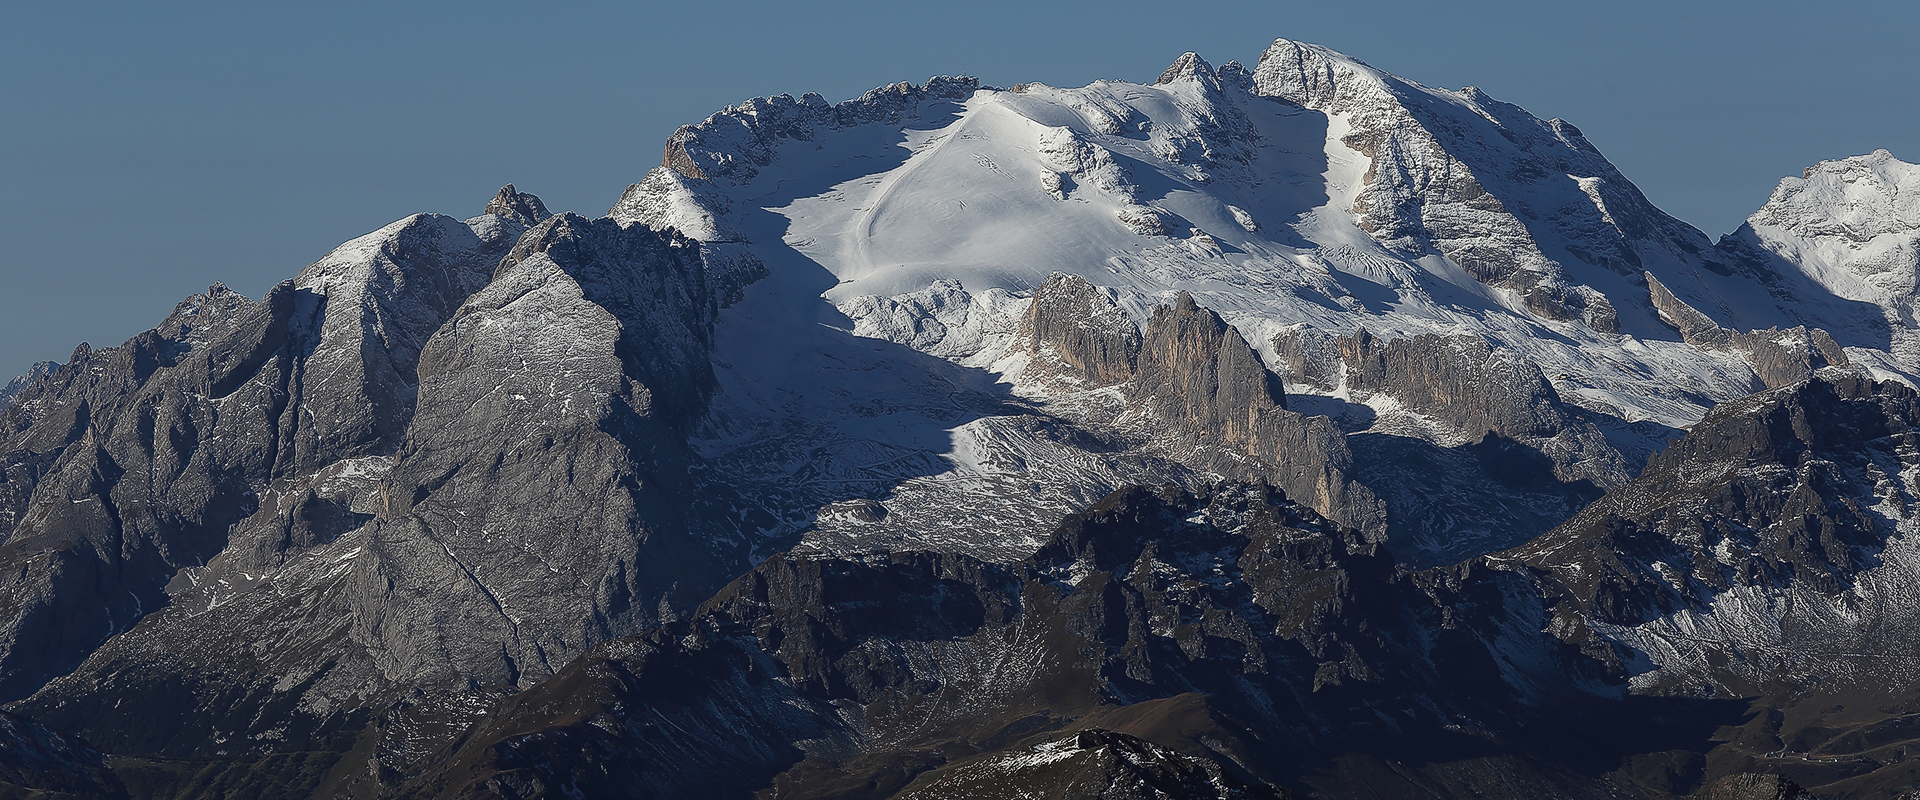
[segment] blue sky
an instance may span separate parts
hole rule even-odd
[[[998,86],[1036,80],[1066,87],[1105,77],[1148,82],[1184,50],[1251,63],[1274,37],[1318,42],[1429,86],[1475,85],[1497,98],[1576,123],[1657,205],[1717,236],[1763,203],[1776,181],[1817,161],[1886,148],[1907,161],[1920,160],[1920,91],[1911,38],[1920,27],[1920,6],[1905,2],[1385,2],[1037,2],[623,3],[27,4],[0,5],[0,286],[0,374],[15,375],[36,359],[64,360],[78,341],[108,347],[158,322],[179,300],[217,280],[254,298],[339,243],[416,211],[472,216],[503,182],[540,194],[551,208],[596,216],[656,162],[671,130],[746,97],[815,91],[839,100],[884,83],[966,73]]]

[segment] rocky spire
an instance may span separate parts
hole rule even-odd
[[[518,221],[528,225],[537,224],[551,216],[541,200],[535,195],[517,191],[511,183],[502,187],[485,208],[483,213],[491,214]]]

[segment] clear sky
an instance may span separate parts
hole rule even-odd
[[[1474,86],[1541,116],[1572,120],[1659,206],[1715,236],[1737,227],[1781,179],[1817,161],[1887,148],[1903,160],[1920,161],[1919,5],[1909,0],[1790,2],[1412,0],[1148,2],[910,2],[442,3],[52,3],[9,0],[0,6],[0,381],[40,359],[64,360],[78,341],[111,346],[157,323],[181,299],[218,280],[253,298],[344,241],[420,210],[473,216],[504,182],[541,195],[550,208],[597,216],[659,160],[662,142],[675,128],[747,97],[816,91],[835,101],[884,83],[966,73],[998,86],[1032,80],[1072,87],[1103,77],[1148,82],[1183,51],[1251,64],[1276,36],[1324,44],[1428,86]]]

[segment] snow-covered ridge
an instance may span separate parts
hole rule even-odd
[[[1763,385],[1742,353],[1689,346],[1658,313],[1648,277],[1715,326],[1735,331],[1802,326],[1830,331],[1840,346],[1886,348],[1887,333],[1861,321],[1860,304],[1790,267],[1742,260],[1654,207],[1570,123],[1536,118],[1475,89],[1439,90],[1406,81],[1324,48],[1280,40],[1250,69],[1183,54],[1152,86],[1105,80],[1075,90],[1033,83],[997,90],[964,78],[936,78],[921,86],[894,84],[834,105],[817,96],[763,98],[732,106],[673,135],[661,166],[629,189],[611,213],[622,223],[677,228],[720,253],[832,276],[818,290],[862,332],[921,324],[899,318],[906,297],[948,281],[970,296],[992,291],[1026,297],[1054,271],[1071,273],[1111,291],[1136,322],[1183,289],[1233,324],[1278,369],[1271,337],[1298,324],[1340,335],[1364,328],[1383,336],[1474,333],[1537,362],[1569,399],[1613,416],[1685,427],[1712,405]],[[1888,376],[1910,372],[1909,359],[1868,355],[1853,360]],[[986,327],[1011,329],[1010,317]]]
[[[818,96],[757,98],[675,132],[659,166],[629,188],[609,214],[619,224],[677,230],[699,242],[710,268],[758,277],[715,325],[716,404],[695,439],[714,485],[761,487],[723,512],[742,526],[715,533],[781,546],[801,540],[833,551],[917,546],[1012,558],[1057,516],[1122,481],[1193,481],[1220,464],[1157,437],[1166,425],[1130,410],[1128,395],[1063,360],[1064,352],[1025,334],[1036,293],[1056,273],[1085,281],[1138,328],[1183,292],[1233,326],[1297,399],[1290,407],[1337,418],[1339,429],[1382,444],[1365,457],[1395,460],[1398,446],[1452,451],[1486,434],[1410,399],[1297,372],[1283,349],[1304,330],[1328,342],[1364,332],[1383,341],[1483,341],[1489,363],[1532,365],[1549,387],[1584,433],[1575,439],[1520,436],[1554,463],[1616,486],[1672,435],[1718,404],[1831,366],[1896,377],[1915,371],[1859,313],[1878,308],[1839,296],[1792,264],[1715,243],[1654,207],[1570,123],[1540,119],[1474,89],[1438,90],[1396,77],[1323,47],[1278,40],[1252,69],[1184,53],[1150,85],[1108,80],[1073,89],[1031,82],[1000,90],[963,77],[885,86],[836,105]],[[1567,498],[1512,499],[1476,478],[1447,491],[1492,493],[1499,502],[1559,510]],[[1020,520],[990,534],[968,521],[982,501]],[[1557,522],[1552,510],[1527,526]]]

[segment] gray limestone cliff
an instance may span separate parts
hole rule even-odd
[[[392,454],[415,406],[417,350],[468,293],[482,285],[512,231],[421,214],[349,243],[253,303],[219,286],[182,304],[164,324],[110,351],[83,351],[8,409],[11,513],[17,521],[0,549],[10,585],[0,606],[0,695],[18,697],[78,664],[90,649],[168,602],[165,588],[184,570],[195,570],[247,537],[250,516],[304,490],[313,474],[348,459]],[[279,544],[245,543],[257,561],[277,558]]]
[[[1565,403],[1537,365],[1511,349],[1497,348],[1478,336],[1424,334],[1406,339],[1382,340],[1362,331],[1338,340],[1348,388],[1386,393],[1409,408],[1445,422],[1471,441],[1483,441],[1490,435],[1516,440],[1541,452],[1551,461],[1556,477],[1565,482],[1588,481],[1602,489],[1620,486],[1637,470],[1579,410]]]
[[[1344,525],[1350,525],[1377,537],[1385,535],[1384,508],[1372,492],[1353,479],[1354,462],[1343,432],[1326,417],[1310,417],[1287,410],[1280,378],[1268,371],[1243,338],[1214,313],[1197,305],[1189,294],[1181,293],[1173,305],[1157,308],[1143,333],[1137,372],[1124,389],[1139,406],[1135,412],[1200,449],[1218,472],[1259,476]]]
[[[654,620],[667,596],[686,604],[727,579],[739,555],[713,551],[689,535],[686,437],[714,386],[707,356],[717,305],[706,292],[698,250],[684,239],[563,214],[530,231],[502,262],[491,284],[467,300],[422,351],[421,411],[380,490],[386,495],[357,568],[356,635],[372,643],[389,678],[507,684],[549,673],[592,643]]]
[[[306,749],[340,760],[358,736],[376,744],[345,762],[342,787],[377,785],[406,775],[439,741],[405,732],[415,725],[461,726],[474,705],[539,680],[596,643],[672,617],[745,568],[744,553],[695,537],[688,519],[688,432],[715,387],[707,355],[719,302],[711,293],[698,247],[675,234],[564,214],[546,219],[474,274],[481,278],[414,347],[408,413],[377,457],[349,457],[264,490],[260,513],[234,527],[236,542],[172,583],[173,600],[23,703],[38,715],[125,752],[173,759],[208,753],[214,738],[235,737],[251,755]],[[91,699],[140,698],[132,717]],[[232,717],[227,709],[261,703],[280,711]]]
[[[1061,384],[1063,389],[1086,389],[1123,383],[1133,376],[1141,345],[1139,329],[1102,291],[1081,277],[1056,272],[1036,291],[1016,330],[1017,340],[1035,365],[1022,375],[1024,380],[1042,380],[1041,370],[1052,370],[1044,379]]]
[[[1392,338],[1363,330],[1340,336],[1299,327],[1282,330],[1272,344],[1288,380],[1322,395],[1296,395],[1300,406],[1333,414],[1349,431],[1359,479],[1387,504],[1392,548],[1409,564],[1436,565],[1517,545],[1558,525],[1605,491],[1625,484],[1677,431],[1646,422],[1638,425],[1566,402],[1538,365],[1519,351],[1471,334],[1429,334]]]

